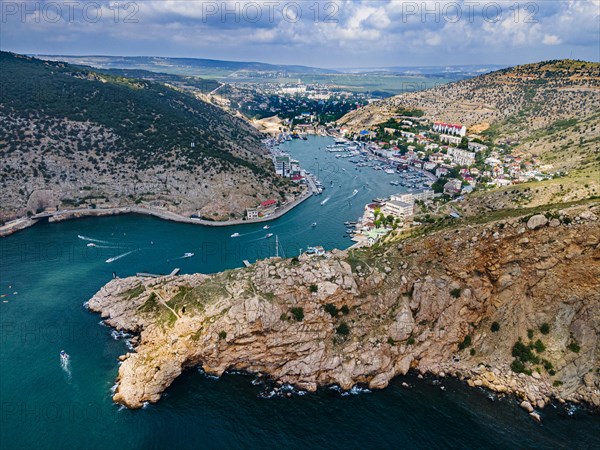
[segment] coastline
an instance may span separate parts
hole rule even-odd
[[[167,387],[190,365],[200,365],[208,375],[219,376],[232,367],[266,376],[271,380],[311,392],[333,384],[345,391],[362,384],[371,389],[384,389],[392,379],[409,372],[458,379],[470,387],[487,389],[499,395],[513,395],[533,420],[540,421],[540,412],[554,401],[584,404],[595,410],[600,406],[596,373],[588,370],[595,356],[596,319],[589,315],[597,301],[596,284],[583,272],[577,279],[565,278],[564,266],[589,267],[597,242],[597,216],[591,211],[576,209],[563,210],[566,221],[534,227],[535,221],[521,228],[522,221],[516,218],[469,228],[463,237],[449,230],[391,245],[381,267],[369,265],[373,257],[368,254],[353,255],[337,249],[324,257],[303,258],[297,263],[285,260],[261,260],[241,271],[226,271],[211,275],[195,274],[150,279],[131,277],[111,280],[85,304],[91,311],[99,313],[106,325],[135,334],[135,351],[121,356],[114,401],[134,409],[158,401]],[[514,370],[513,342],[519,342],[525,333],[536,333],[544,319],[551,323],[549,332],[536,335],[544,344],[545,366],[534,361],[523,370]],[[165,308],[150,313],[142,308],[155,291]],[[490,270],[481,278],[490,261],[478,253],[482,245],[498,250]],[[542,317],[530,314],[521,321],[513,320],[524,304],[544,313]],[[520,254],[519,270],[508,277],[505,268],[513,268],[514,253]],[[202,295],[183,299],[177,296],[183,286]],[[578,342],[577,352],[566,347],[565,335]],[[538,290],[525,296],[525,286],[536,285]],[[455,247],[465,248],[466,257],[453,252]],[[567,303],[560,300],[568,295],[578,298]],[[166,308],[174,315],[172,321],[164,315]],[[489,331],[494,320],[499,324],[496,331]],[[436,261],[441,253],[443,265]],[[228,287],[217,292],[215,286]]]
[[[89,208],[66,210],[61,210],[50,213],[44,213],[37,216],[18,218],[0,227],[0,238],[9,236],[17,232],[28,228],[40,222],[46,220],[50,223],[55,223],[83,218],[113,216],[128,214],[136,214],[147,215],[174,222],[184,223],[212,227],[222,227],[258,223],[269,222],[277,219],[288,213],[313,195],[312,191],[308,190],[304,195],[280,208],[274,213],[266,217],[247,220],[238,219],[223,221],[213,221],[186,217],[170,211],[152,208],[136,206],[128,206],[113,208],[99,208],[93,209]]]

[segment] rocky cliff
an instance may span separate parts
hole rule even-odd
[[[379,247],[350,251],[335,251],[323,257],[303,257],[298,260],[267,259],[246,268],[210,275],[199,274],[151,279],[133,277],[110,281],[88,303],[90,310],[99,312],[109,326],[136,334],[135,351],[123,356],[114,400],[134,409],[159,400],[163,391],[187,368],[199,365],[208,373],[220,376],[225,370],[238,369],[264,374],[275,380],[312,391],[321,386],[335,384],[346,390],[358,383],[384,389],[392,378],[414,370],[463,378],[471,385],[518,394],[527,410],[544,407],[552,398],[588,402],[600,408],[600,236],[599,205],[591,204],[543,214],[446,229],[428,235],[400,240],[393,237]]]

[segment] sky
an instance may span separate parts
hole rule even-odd
[[[203,58],[303,65],[332,68],[347,67],[428,66],[474,64],[495,64],[510,65],[552,59],[571,58],[600,61],[600,0],[487,1],[483,0],[410,0],[254,1],[147,0],[141,1],[13,1],[1,0],[0,49],[19,53],[34,54],[158,56]]]

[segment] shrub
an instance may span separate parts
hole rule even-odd
[[[286,313],[282,313],[280,316],[280,320],[283,321],[287,321],[289,318]]]
[[[415,338],[412,336],[410,336],[407,340],[407,344],[410,345],[414,345],[415,343]]]
[[[318,292],[318,286],[314,284],[311,284],[309,287],[309,291],[312,293],[314,293]]]
[[[516,358],[515,358],[511,364],[511,370],[516,373],[523,373],[525,370],[525,366],[523,362]]]
[[[336,329],[336,333],[340,335],[345,336],[349,334],[350,330],[349,326],[345,323],[347,322],[342,322]]]
[[[534,343],[534,347],[537,353],[541,353],[545,351],[546,348],[542,341],[539,339]]]
[[[532,329],[528,329],[527,331],[527,335],[529,339],[533,339],[534,335],[534,330]]]
[[[535,364],[539,363],[539,359],[532,351],[532,349],[527,346],[520,340],[513,345],[512,351],[512,356],[519,359],[523,363],[527,362],[531,362]]]
[[[498,332],[500,330],[500,326],[498,322],[497,323],[496,321],[491,324],[491,331],[494,332]]]
[[[292,307],[290,311],[295,320],[299,322],[303,320],[304,316],[304,312],[302,307]]]
[[[562,385],[563,384],[562,381],[558,380],[556,380],[553,382],[553,386],[556,387],[558,387]]]
[[[472,339],[470,335],[466,335],[463,340],[458,346],[459,350],[462,350],[472,345],[471,344]]]
[[[578,353],[579,353],[580,349],[580,345],[575,341],[574,340],[566,347],[573,352]]]
[[[550,372],[553,368],[553,364],[549,361],[545,359],[542,359],[542,363],[546,371]]]
[[[459,298],[461,294],[461,289],[459,288],[455,288],[450,291],[450,295],[455,298]]]
[[[344,315],[350,314],[349,313],[350,311],[348,307],[349,306],[343,305],[340,310]]]
[[[470,355],[473,356],[474,356],[476,352],[474,348],[471,348],[470,351]]]
[[[299,259],[297,257],[293,257],[291,260],[292,265],[298,265],[299,263]]]
[[[226,339],[227,335],[228,334],[224,331],[220,331],[218,334],[219,340],[223,340]]]
[[[338,313],[338,308],[334,305],[331,303],[327,303],[324,307],[325,311],[331,315],[332,317],[336,317]]]
[[[388,336],[387,341],[388,344],[393,346],[394,344],[395,346],[395,340],[394,342],[393,338],[389,337]]]
[[[549,334],[550,330],[550,327],[548,323],[543,323],[540,328],[540,332],[545,335]]]

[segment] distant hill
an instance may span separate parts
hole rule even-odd
[[[293,74],[327,74],[338,73],[334,70],[297,65],[277,65],[258,62],[229,61],[209,59],[189,58],[154,57],[150,56],[104,56],[36,55],[38,58],[68,62],[74,64],[81,64],[103,68],[134,68],[181,75],[191,74],[198,75],[213,75],[221,73],[225,77],[237,71],[278,72]]]
[[[276,177],[258,132],[245,122],[186,93],[155,82],[103,73],[62,63],[45,61],[0,51],[0,84],[2,91],[0,98],[0,153],[3,157],[0,172],[2,186],[0,219],[24,214],[27,202],[29,210],[49,206],[64,207],[91,204],[114,206],[133,203],[165,207],[186,214],[198,213],[215,219],[243,214],[245,207],[253,206],[261,199],[285,196],[288,186]],[[43,195],[31,195],[37,191],[44,191]]]

